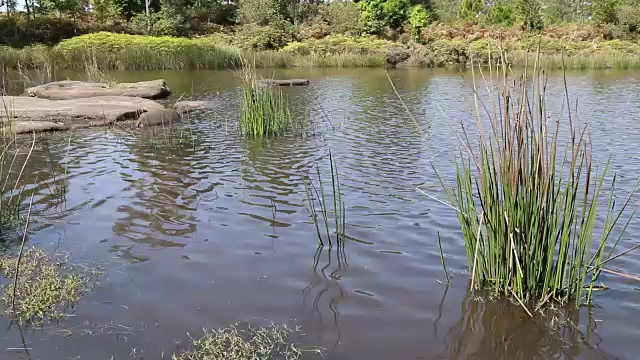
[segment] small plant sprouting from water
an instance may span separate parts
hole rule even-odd
[[[500,80],[503,84],[500,94],[491,93],[495,111],[486,111],[490,123],[487,135],[483,130],[483,119],[477,114],[478,145],[474,146],[466,129],[462,136],[464,159],[456,164],[456,187],[448,187],[443,177],[439,175],[442,184],[448,194],[452,207],[456,208],[465,243],[472,287],[486,288],[496,295],[501,294],[514,297],[531,316],[526,304],[535,304],[538,308],[551,301],[563,303],[572,302],[577,306],[584,302],[589,304],[603,265],[616,256],[612,255],[634,212],[623,226],[617,227],[630,201],[630,196],[621,204],[614,199],[616,180],[614,175],[609,190],[602,190],[609,167],[608,161],[599,172],[593,165],[589,135],[575,124],[571,111],[567,108],[569,132],[567,142],[559,140],[563,131],[559,117],[553,128],[549,126],[545,100],[546,76],[534,66],[533,76],[530,80],[525,73],[513,89],[509,85],[506,66],[502,68]],[[595,234],[597,217],[603,218],[602,235]],[[607,197],[606,210],[598,208],[600,197]],[[565,105],[570,102],[565,81]],[[617,239],[609,241],[616,229]],[[476,92],[476,104],[482,103]]]
[[[346,215],[345,206],[340,188],[340,181],[338,172],[333,155],[329,151],[329,155],[331,178],[331,189],[329,190],[322,179],[322,175],[319,167],[316,167],[318,182],[317,186],[309,178],[305,183],[305,188],[307,200],[306,206],[311,216],[316,229],[320,247],[328,244],[331,248],[333,244],[330,228],[332,224],[335,228],[335,242],[338,247],[344,247],[346,236]],[[329,211],[329,207],[333,207],[333,211]]]
[[[76,304],[92,286],[89,274],[97,275],[94,269],[71,267],[67,258],[46,254],[42,249],[32,248],[26,250],[22,256],[14,255],[0,255],[0,274],[6,278],[10,283],[4,286],[2,299],[7,309],[8,314],[21,322],[39,323],[46,319],[55,320],[67,317],[65,310]],[[19,260],[21,265],[17,266]]]
[[[247,324],[237,323],[226,328],[210,331],[206,331],[202,337],[192,340],[193,349],[182,353],[173,355],[171,360],[215,360],[219,359],[234,360],[262,359],[269,360],[276,360],[280,359],[295,360],[300,358],[303,353],[309,351],[318,352],[318,349],[305,350],[292,343],[290,339],[293,334],[298,333],[299,329],[291,329],[287,326],[273,324],[265,326],[253,327]]]
[[[257,78],[255,67],[243,61],[243,67],[238,71],[238,75],[242,83],[242,111],[240,125],[243,135],[250,137],[277,136],[285,133],[292,128],[293,122],[288,100],[281,90],[277,89],[273,89],[260,82]]]

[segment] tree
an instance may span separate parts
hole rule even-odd
[[[463,0],[460,5],[458,16],[460,19],[467,20],[475,20],[484,8],[484,4],[482,0]]]
[[[509,27],[514,25],[516,21],[516,15],[514,7],[512,2],[508,1],[499,1],[489,8],[487,15],[487,21],[489,24],[500,25]]]
[[[522,23],[523,28],[528,31],[538,31],[542,30],[544,26],[542,18],[541,9],[540,3],[536,0],[517,0],[516,7],[519,19]]]
[[[361,21],[364,31],[371,34],[379,34],[385,26],[389,26],[395,30],[399,29],[406,21],[409,13],[410,5],[409,0],[361,0],[358,4],[361,10]]]
[[[620,0],[594,0],[592,3],[592,16],[594,21],[599,24],[604,24],[615,23],[617,19],[616,14],[617,10],[620,5]]]
[[[419,40],[422,34],[423,29],[426,28],[429,22],[429,15],[426,10],[424,6],[420,5],[414,5],[409,16],[409,24],[411,28],[412,34],[415,40]]]
[[[95,17],[97,23],[103,26],[105,25],[112,24],[121,17],[121,7],[113,0],[92,0],[92,12]]]

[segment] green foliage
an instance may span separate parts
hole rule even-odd
[[[319,10],[319,16],[321,20],[329,25],[332,33],[336,34],[359,35],[361,31],[360,16],[360,11],[357,4],[349,0],[336,0],[323,4]]]
[[[358,4],[361,11],[360,21],[364,31],[369,34],[380,34],[386,25],[394,29],[399,29],[407,19],[410,7],[409,0],[361,0]]]
[[[317,54],[321,55],[350,54],[354,54],[365,55],[369,54],[384,55],[391,49],[398,45],[393,42],[386,40],[379,39],[373,36],[351,37],[343,35],[333,35],[320,39],[310,39],[303,42],[293,42],[284,47],[283,51],[295,53],[301,55]]]
[[[294,28],[287,23],[284,23],[279,26],[259,26],[251,25],[243,27],[242,31],[236,36],[235,44],[241,48],[255,50],[271,50],[280,49],[293,40],[294,36]]]
[[[231,68],[239,64],[239,54],[238,50],[222,46],[207,38],[199,38],[193,39],[183,38],[117,34],[105,32],[99,32],[66,40],[62,42],[53,49],[64,58],[67,67],[84,66],[85,60],[91,58],[92,54],[101,54],[97,58],[98,66],[103,69],[107,68],[128,69],[171,69],[206,68],[210,69],[223,68]]]
[[[459,18],[465,20],[475,20],[484,8],[484,4],[482,0],[462,0],[459,10],[458,15]]]
[[[514,25],[516,21],[516,12],[512,2],[504,0],[498,2],[491,6],[487,14],[486,20],[488,24],[500,25],[510,27]]]
[[[640,33],[640,8],[632,6],[620,6],[616,12],[616,18],[619,25],[627,32],[631,34],[636,34]]]
[[[620,5],[620,0],[594,0],[592,3],[592,16],[595,23],[601,24],[605,24],[616,23],[617,18],[616,17],[617,10]]]
[[[121,18],[121,8],[119,4],[113,0],[92,0],[93,15],[94,15],[97,23],[103,26],[108,25],[112,25]]]
[[[508,85],[490,96],[496,97],[487,102],[499,104],[490,116],[491,126],[485,133],[481,124],[485,119],[476,119],[478,147],[466,138],[463,152],[469,151],[469,158],[456,163],[456,188],[448,188],[442,178],[442,184],[448,193],[452,206],[456,208],[464,239],[472,285],[487,289],[496,295],[515,297],[526,310],[529,305],[540,307],[550,302],[572,303],[577,307],[590,301],[603,265],[610,259],[629,222],[617,226],[631,198],[615,201],[616,175],[603,191],[609,165],[603,163],[602,172],[594,170],[600,166],[593,164],[587,136],[571,119],[561,119],[557,124],[572,124],[566,135],[551,126],[544,106],[532,106],[545,103],[545,80],[534,73],[531,79],[523,79],[512,88]],[[601,234],[596,234],[596,224],[600,221]],[[598,206],[603,197],[608,201],[603,206]],[[609,242],[612,231],[618,236]],[[509,84],[508,79],[505,74],[504,84]]]
[[[13,281],[16,271],[17,255],[4,255],[0,257],[0,273],[6,278],[11,280],[10,284],[5,286],[2,299],[9,314],[16,317],[18,321],[39,323],[46,319],[55,320],[67,317],[65,310],[76,304],[91,287],[92,283],[90,274],[96,275],[95,269],[82,269],[70,266],[66,259],[48,255],[40,249],[32,248],[25,251],[21,259],[14,299],[14,286]],[[15,302],[15,315],[11,308]]]
[[[516,8],[519,19],[521,22],[524,29],[531,32],[543,30],[544,26],[541,10],[540,4],[538,0],[516,0]]]
[[[241,24],[255,24],[263,26],[275,23],[280,23],[284,21],[289,21],[293,19],[292,13],[295,9],[295,2],[292,0],[240,0],[238,4],[238,17]]]
[[[172,360],[216,360],[220,359],[231,360],[265,359],[277,359],[298,360],[302,354],[302,350],[290,342],[289,338],[294,332],[286,326],[272,324],[268,326],[252,327],[245,324],[236,324],[227,328],[205,332],[203,336],[193,341],[191,350],[172,356]]]
[[[409,16],[409,23],[411,30],[412,34],[416,40],[420,38],[424,29],[429,23],[429,15],[423,5],[414,5]]]
[[[254,137],[275,136],[282,135],[292,128],[293,122],[289,107],[288,98],[284,95],[280,89],[273,89],[258,81],[254,68],[245,63],[239,75],[243,85],[242,109],[240,127],[243,134],[248,137]]]

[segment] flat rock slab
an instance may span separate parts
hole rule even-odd
[[[209,101],[191,100],[182,100],[184,101],[179,101],[174,104],[173,108],[178,112],[183,113],[198,109],[210,108],[213,103]]]
[[[25,91],[25,95],[52,100],[64,100],[84,98],[89,98],[99,96],[118,96],[137,97],[151,99],[157,99],[166,98],[171,93],[164,80],[156,80],[132,83],[119,83],[115,84],[97,83],[67,80],[54,82],[29,88]]]
[[[136,119],[141,112],[156,110],[163,110],[164,106],[152,100],[122,96],[105,96],[68,100],[51,100],[22,96],[5,96],[0,99],[0,119],[10,118],[14,120],[16,132],[21,133],[36,131],[60,130],[81,127],[107,125],[116,121]]]
[[[262,80],[262,84],[273,86],[305,86],[310,84],[310,81],[306,79],[285,79],[281,80],[271,79],[266,79]]]

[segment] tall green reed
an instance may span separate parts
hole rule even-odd
[[[242,82],[242,111],[240,125],[241,132],[246,136],[251,137],[275,136],[282,135],[292,128],[293,124],[292,116],[289,107],[288,99],[280,89],[271,88],[259,81],[255,71],[255,67],[245,62],[242,67],[238,72],[240,78]]]
[[[335,237],[335,242],[338,248],[343,248],[346,238],[346,211],[340,188],[340,181],[337,166],[331,152],[329,152],[330,171],[331,179],[330,190],[325,185],[320,168],[316,166],[317,180],[317,185],[308,178],[305,182],[305,189],[307,200],[305,205],[310,214],[316,229],[320,247],[326,244],[332,248],[334,241],[331,240]],[[334,226],[333,237],[330,227]],[[332,211],[329,210],[332,205]]]
[[[598,170],[593,163],[590,140],[587,131],[576,124],[573,114],[569,108],[550,127],[546,99],[547,78],[535,63],[531,77],[525,72],[518,82],[510,83],[506,65],[496,71],[501,85],[497,91],[493,87],[493,78],[488,86],[491,102],[487,107],[475,90],[477,143],[471,140],[471,135],[462,127],[463,159],[456,162],[456,186],[449,187],[443,177],[438,175],[452,205],[457,211],[464,239],[472,286],[487,289],[493,294],[514,297],[529,313],[528,304],[535,304],[538,308],[551,301],[579,304],[589,302],[604,264],[616,257],[613,253],[635,211],[622,223],[621,218],[629,203],[631,195],[621,204],[615,201],[616,175],[612,177],[609,191],[603,187],[609,170],[609,161]],[[570,104],[565,79],[564,104]],[[564,140],[563,128],[568,125],[568,136]],[[603,221],[601,230],[597,220]],[[597,227],[602,233],[596,234]]]

